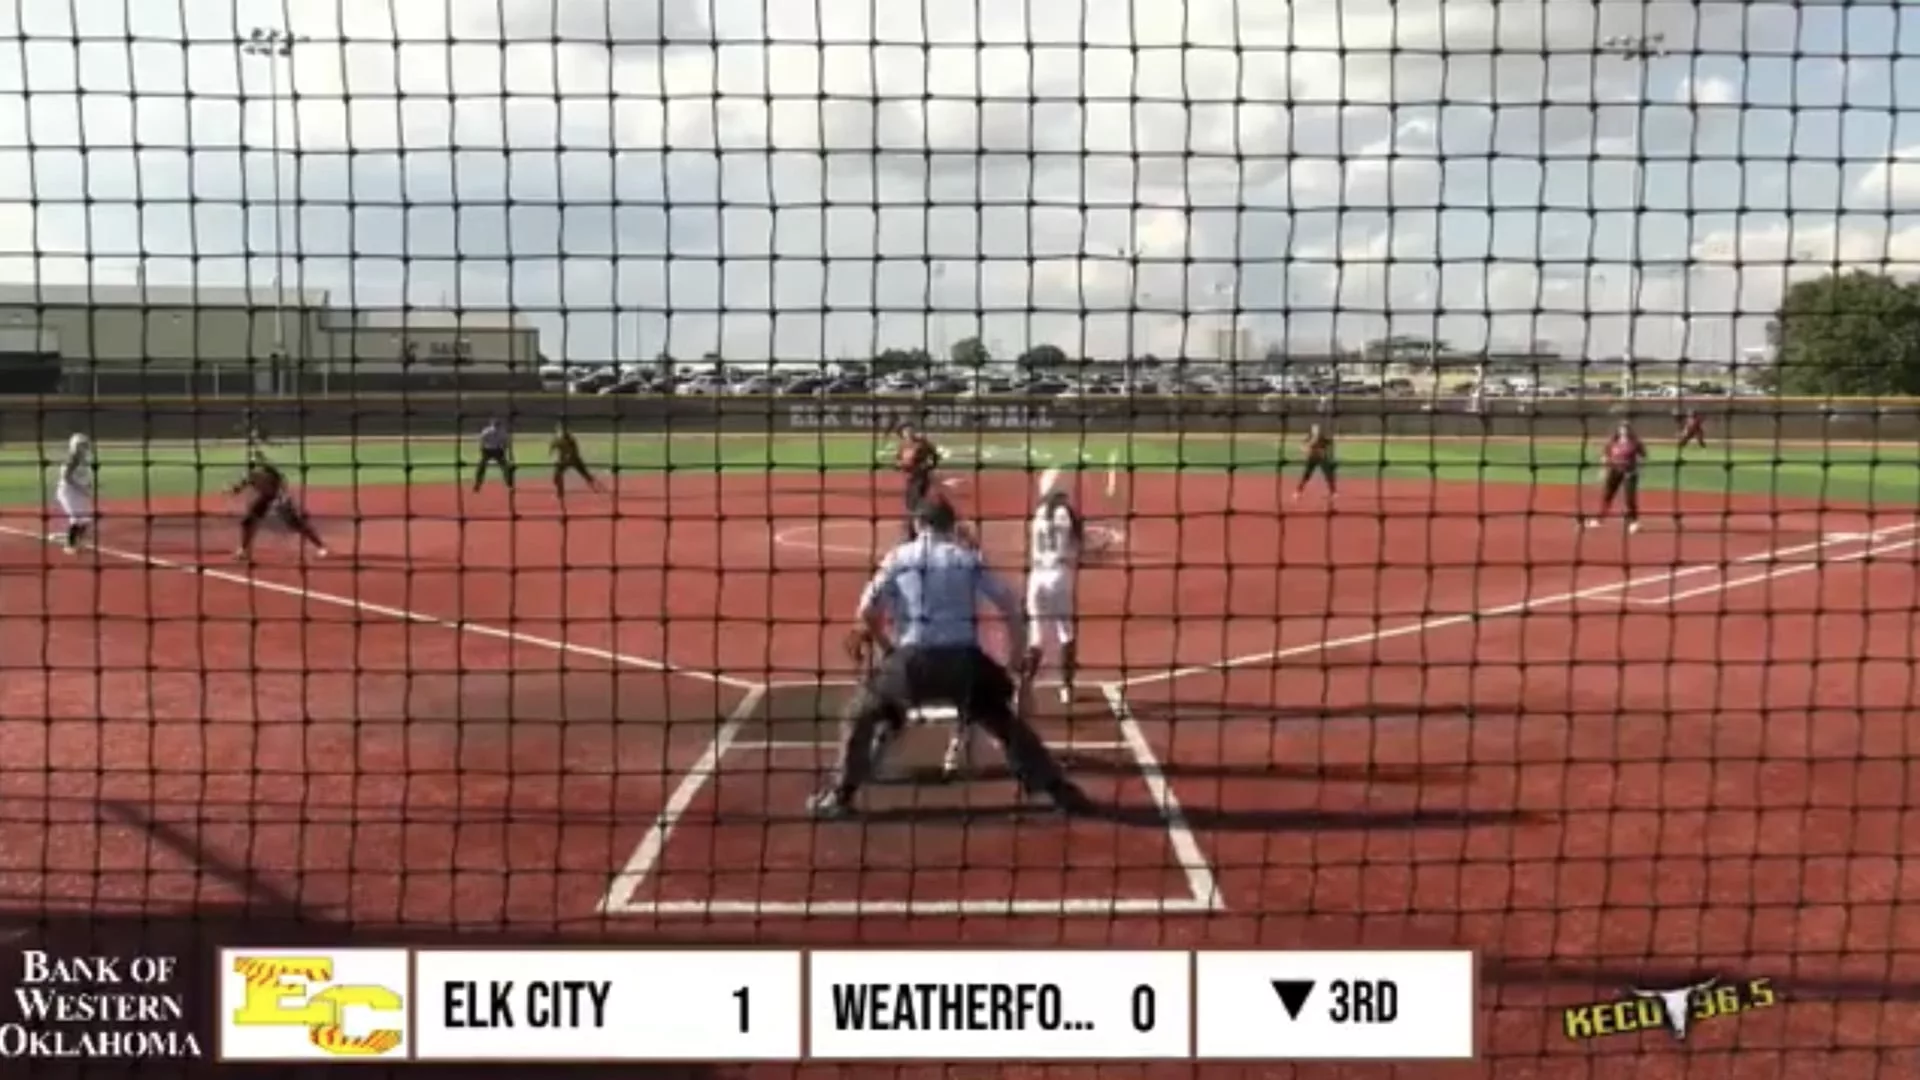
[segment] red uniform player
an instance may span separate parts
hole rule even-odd
[[[261,523],[270,515],[300,536],[315,549],[316,555],[324,558],[328,553],[326,546],[292,497],[284,475],[263,456],[256,453],[246,475],[232,490],[235,494],[246,493],[247,501],[240,527],[240,545],[233,554],[236,559],[247,559]]]
[[[1704,421],[1697,409],[1690,408],[1682,415],[1679,433],[1678,449],[1683,450],[1692,445],[1697,445],[1704,449],[1707,445],[1704,433]]]
[[[896,467],[905,477],[904,499],[907,516],[904,535],[910,540],[916,533],[913,520],[922,502],[928,498],[933,486],[934,472],[942,457],[938,448],[911,424],[901,424],[898,431],[900,441],[896,453]]]
[[[1336,465],[1334,455],[1334,439],[1318,424],[1313,424],[1303,444],[1305,455],[1305,462],[1302,475],[1292,496],[1297,501],[1317,474],[1324,480],[1330,500],[1337,497]]]
[[[1609,511],[1616,497],[1624,498],[1625,519],[1629,533],[1639,531],[1639,504],[1638,495],[1639,471],[1647,456],[1647,449],[1628,423],[1621,423],[1602,451],[1604,473],[1602,500],[1597,515],[1586,521],[1587,528],[1597,528]]]

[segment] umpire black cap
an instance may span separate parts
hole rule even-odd
[[[935,497],[921,501],[914,510],[913,519],[916,525],[934,532],[949,532],[957,527],[957,515],[951,504],[944,498]]]

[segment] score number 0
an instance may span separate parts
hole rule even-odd
[[[1154,1030],[1157,1018],[1157,998],[1152,985],[1142,984],[1136,987],[1131,996],[1131,1020],[1136,1031],[1144,1033]],[[740,987],[731,994],[737,1004],[738,1027],[739,1033],[748,1033],[750,1028],[750,996],[748,987]]]

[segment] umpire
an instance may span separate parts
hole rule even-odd
[[[1011,642],[1026,641],[1024,618],[1017,595],[986,566],[979,552],[955,538],[956,520],[952,506],[939,500],[922,503],[914,512],[920,535],[891,550],[862,594],[856,616],[862,622],[849,643],[858,651],[877,646],[884,654],[864,681],[849,708],[836,780],[809,800],[809,811],[822,818],[851,815],[856,794],[872,775],[875,737],[884,727],[904,724],[911,709],[947,704],[1002,744],[1010,767],[1026,792],[1045,796],[1064,812],[1087,811],[1093,804],[1064,774],[1048,748],[1015,707],[1016,685],[1006,669],[979,646],[978,601],[983,598],[999,609],[1008,624]],[[881,620],[888,611],[894,616],[897,639],[889,642]],[[1023,675],[1031,671],[1031,651],[1022,664]]]

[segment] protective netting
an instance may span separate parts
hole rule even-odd
[[[612,942],[1331,949],[1471,948],[1479,955],[1479,1063],[1455,1066],[1247,1066],[1247,1075],[1584,1077],[1919,1076],[1920,908],[1909,805],[1920,735],[1920,290],[1910,284],[1920,187],[1911,122],[1920,16],[1896,4],[1405,1],[957,4],[747,0],[290,5],[24,0],[0,26],[0,916],[0,937],[61,954],[178,952],[210,996],[215,946]],[[947,708],[919,712],[845,817],[811,811],[865,669],[842,649],[862,587],[907,527],[899,425],[916,425],[943,454],[931,484],[1016,591],[1044,490],[1064,492],[1088,528],[1067,621],[1080,667],[1069,689],[1049,644],[1028,716],[1093,805],[1060,816],[1023,797],[992,749],[946,774]],[[271,491],[234,490],[258,456],[274,464],[317,538],[303,543]],[[1685,1032],[1630,1001],[1714,979]],[[265,521],[245,560],[241,519],[255,494]],[[491,422],[508,465],[480,474]],[[583,468],[560,469],[563,428]]]

